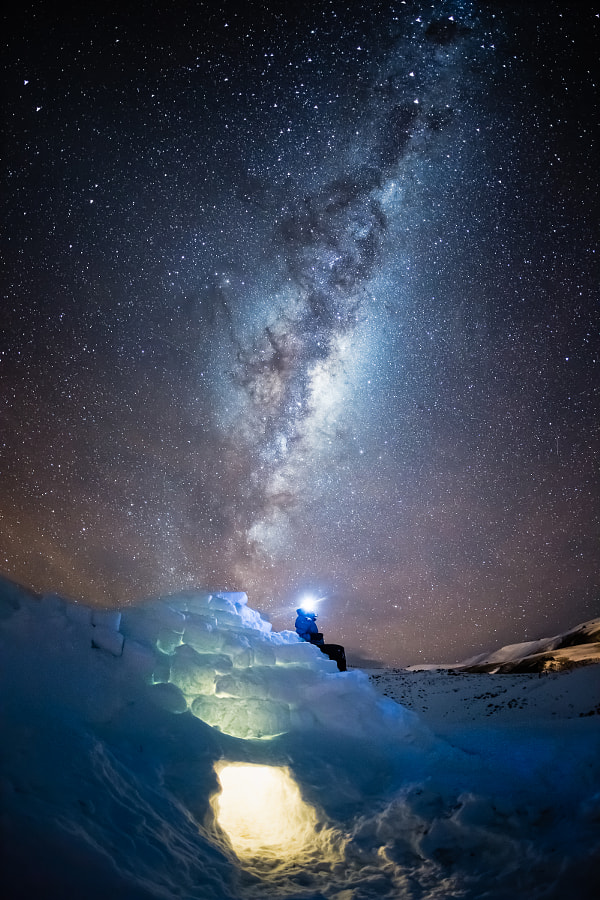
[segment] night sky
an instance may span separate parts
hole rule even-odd
[[[346,644],[351,662],[370,657],[394,664],[453,661],[504,644],[553,634],[600,614],[598,465],[599,103],[600,4],[416,2],[110,2],[74,5],[23,3],[5,22],[2,322],[0,353],[0,571],[25,585],[112,606],[189,586],[240,588],[277,629],[291,628],[302,592],[317,591],[325,639]]]

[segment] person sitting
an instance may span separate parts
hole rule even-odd
[[[344,648],[340,645],[330,644],[325,644],[323,634],[319,632],[316,622],[317,614],[300,608],[297,611],[297,617],[295,623],[295,628],[296,632],[302,640],[317,645],[321,651],[331,659],[336,662],[337,666],[340,671],[347,671],[347,666]]]
[[[323,636],[318,631],[318,627],[316,623],[317,614],[300,608],[297,611],[297,617],[295,623],[295,628],[296,632],[302,640],[312,643],[319,644],[323,644]]]

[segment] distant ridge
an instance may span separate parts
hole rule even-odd
[[[505,646],[491,653],[481,654],[451,666],[443,667],[476,673],[532,673],[550,671],[559,671],[600,662],[600,618],[595,618],[579,625],[564,633],[548,638]]]

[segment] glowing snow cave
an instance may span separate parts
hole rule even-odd
[[[216,819],[227,836],[238,858],[271,856],[284,859],[300,853],[315,840],[317,821],[315,809],[303,800],[298,787],[287,769],[282,767],[247,764],[232,764],[224,763],[217,769],[222,790],[212,801]]]

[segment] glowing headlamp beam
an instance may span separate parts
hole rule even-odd
[[[316,606],[321,602],[327,598],[324,596],[320,597],[316,597],[310,594],[307,594],[302,597],[299,604],[299,608],[306,612],[314,612]]]

